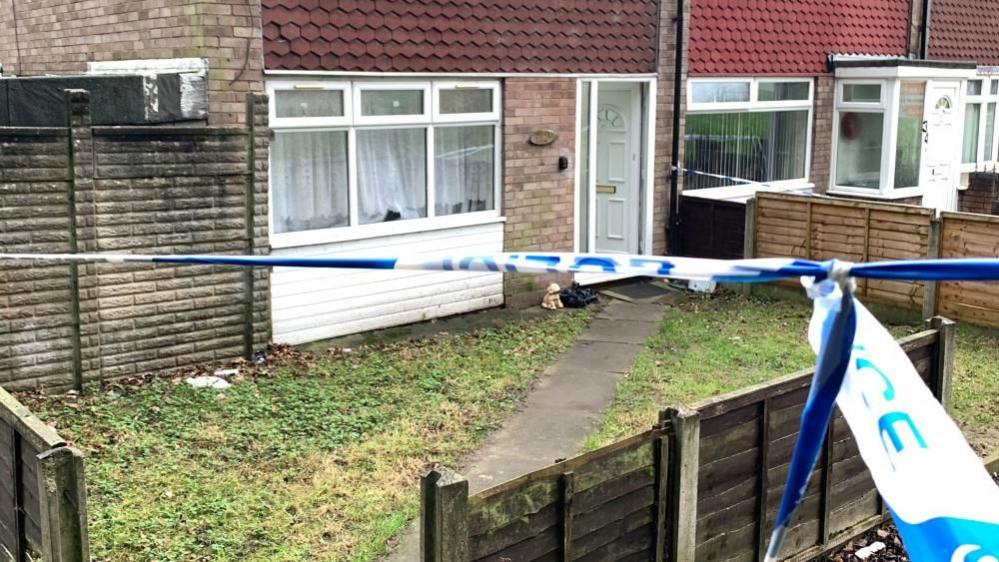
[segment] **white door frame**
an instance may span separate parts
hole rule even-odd
[[[645,145],[644,162],[640,170],[639,193],[639,218],[641,222],[639,229],[639,254],[652,255],[654,196],[654,173],[657,79],[653,77],[647,78],[621,77],[621,78],[577,79],[576,104],[576,126],[574,182],[575,187],[573,201],[574,217],[573,243],[575,252],[580,252],[579,237],[581,224],[579,219],[580,209],[579,184],[581,180],[580,158],[582,131],[579,126],[582,121],[582,95],[584,82],[590,83],[590,95],[589,114],[586,118],[589,124],[589,147],[591,155],[595,154],[597,129],[596,124],[597,107],[599,103],[599,87],[600,83],[621,82],[640,84],[640,115],[644,122],[643,138]],[[588,198],[588,247],[592,253],[595,243],[596,203],[596,158],[589,157],[588,184],[585,191]]]

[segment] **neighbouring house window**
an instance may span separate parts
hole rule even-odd
[[[271,152],[271,222],[274,235],[331,232],[360,228],[358,234],[380,235],[392,231],[372,230],[376,224],[478,213],[497,214],[500,133],[499,83],[495,81],[338,81],[272,82],[267,85],[271,96],[271,127],[275,132]]]
[[[995,165],[999,159],[996,153],[997,143],[996,106],[999,101],[999,77],[968,80],[966,88],[962,149],[962,163],[965,171],[972,171]]]
[[[809,164],[808,160],[812,105],[812,81],[797,79],[706,79],[690,81],[684,152],[684,167],[688,169],[684,179],[684,189],[694,189],[744,185],[747,181],[771,184],[780,182],[801,183],[807,181]],[[727,179],[713,176],[724,176],[738,179]]]

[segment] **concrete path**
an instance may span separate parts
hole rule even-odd
[[[469,458],[461,472],[468,480],[471,494],[577,454],[586,438],[594,431],[602,413],[614,397],[618,377],[628,371],[647,338],[657,330],[666,308],[657,302],[664,293],[653,291],[650,297],[646,285],[642,285],[641,297],[628,302],[612,299],[595,317],[573,346],[554,364],[547,369],[527,397],[523,409],[511,417]],[[413,522],[402,535],[396,547],[383,562],[411,562],[419,560],[419,526]]]

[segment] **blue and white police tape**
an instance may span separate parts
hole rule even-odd
[[[348,269],[514,272],[533,273],[607,273],[677,279],[746,283],[798,278],[803,276],[826,279],[832,263],[790,258],[767,258],[740,260],[728,260],[617,254],[521,253],[446,255],[319,257],[229,255],[176,255],[106,254],[22,254],[0,253],[0,260],[52,262],[163,263],[245,266],[258,267],[294,267]],[[895,261],[855,264],[839,262],[846,275],[859,278],[953,281],[999,280],[999,257]]]
[[[874,316],[853,296],[851,281],[840,277],[819,282],[802,280],[815,304],[808,338],[819,359],[802,418],[800,434],[792,456],[787,483],[765,560],[776,561],[791,518],[804,493],[824,439],[835,400],[854,435],[859,451],[896,523],[910,559],[916,562],[944,561],[957,562],[999,562],[999,490],[951,418],[922,381],[906,354]]]
[[[771,187],[771,184],[764,182],[760,182],[753,180],[721,174],[712,173],[684,167],[674,167],[672,169],[688,174],[719,179],[727,181],[749,185],[757,185],[767,187]]]
[[[742,260],[718,260],[630,255],[539,253],[378,257],[317,257],[209,255],[7,254],[0,254],[0,259],[34,262],[128,262],[353,269],[577,273],[592,272],[724,282],[760,282],[801,277],[815,303],[808,339],[819,356],[813,382],[802,416],[800,434],[793,453],[786,486],[766,558],[776,560],[792,516],[800,502],[819,453],[835,403],[839,406],[855,437],[860,452],[893,515],[912,561],[999,562],[999,492],[958,429],[925,387],[902,349],[852,294],[852,278],[957,281],[999,280],[999,258],[914,260],[857,264],[781,258]]]

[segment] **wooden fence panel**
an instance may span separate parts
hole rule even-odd
[[[0,561],[45,560],[52,562],[81,562],[89,560],[86,514],[86,498],[83,476],[82,455],[77,451],[67,446],[54,430],[44,424],[4,390],[0,389],[0,493]],[[56,456],[65,460],[58,478],[43,477],[43,462]]]
[[[667,428],[653,430],[586,455],[574,458],[484,491],[469,498],[468,534],[471,560],[589,560],[618,559],[634,556],[652,558],[657,542],[657,522],[662,520],[661,498],[664,447],[668,447]]]
[[[432,471],[423,480],[424,562],[451,562],[444,552],[468,552],[460,562],[637,560],[661,562],[665,559],[704,562],[762,561],[784,487],[813,373],[807,371],[703,402],[695,408],[678,408],[665,411],[655,429],[589,453],[551,466],[468,497],[466,482],[448,471]],[[887,514],[843,416],[836,410],[821,456],[786,536],[782,559],[797,561],[814,558],[881,522]],[[930,329],[900,340],[900,344],[936,397],[949,404],[954,323],[934,317]]]
[[[940,258],[987,257],[999,257],[999,216],[970,214],[966,213],[943,213],[940,240]],[[980,282],[962,282],[960,283],[940,283],[938,288],[936,312],[951,318],[985,326],[999,327],[999,284]]]
[[[811,379],[811,371],[710,400],[697,406],[702,416],[701,431],[696,544],[696,561],[761,560],[784,490],[788,469]],[[876,489],[844,419],[837,409],[830,428],[825,449],[813,472],[802,503],[795,515],[786,536],[783,557],[792,559],[807,558],[825,550],[839,538],[850,536],[881,521],[885,513]],[[939,398],[943,390],[936,372],[944,365],[939,359],[940,331],[928,330],[901,340],[901,344],[923,378]]]
[[[759,193],[757,197],[755,229],[755,257],[795,257],[816,260],[836,259],[858,262],[924,258],[929,253],[929,235],[933,218],[933,210],[910,206],[857,201],[834,198],[788,194]],[[906,309],[921,310],[925,290],[922,283],[870,280],[860,280],[857,294],[865,300],[879,302]]]

